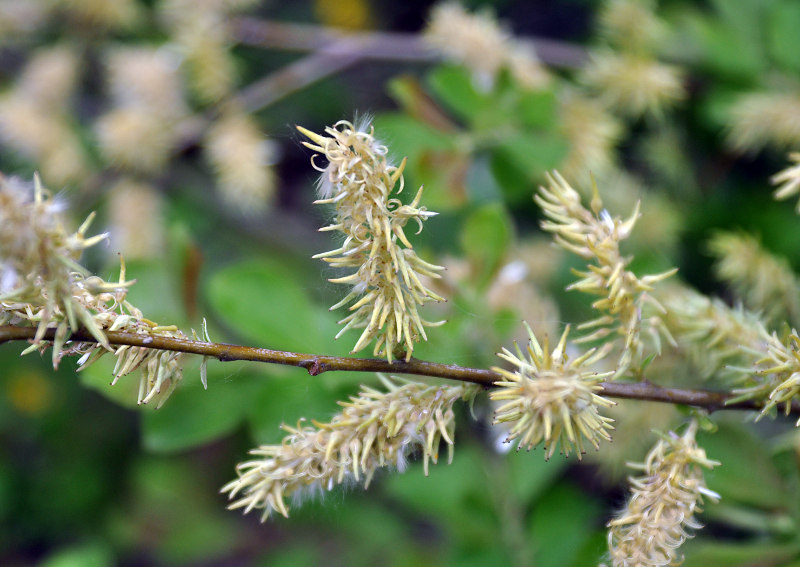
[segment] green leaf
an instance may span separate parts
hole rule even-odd
[[[279,428],[281,424],[295,425],[300,418],[313,419],[325,422],[341,409],[337,404],[337,400],[346,398],[346,394],[343,390],[349,386],[349,392],[353,394],[357,387],[353,380],[369,380],[362,374],[349,380],[346,374],[336,373],[326,373],[321,376],[311,377],[304,370],[293,369],[278,375],[271,376],[263,386],[253,393],[248,413],[252,436],[260,443],[278,443],[287,434]]]
[[[198,379],[194,383],[181,385],[161,409],[144,412],[142,418],[143,444],[147,450],[159,452],[169,452],[183,450],[198,446],[228,434],[241,423],[250,410],[254,396],[264,382],[271,379],[267,376],[260,376],[253,373],[242,373],[238,368],[231,377],[232,367],[215,361],[209,361],[209,390],[204,390]]]
[[[533,543],[537,567],[559,567],[572,565],[582,547],[595,532],[601,509],[598,502],[586,493],[566,483],[562,482],[550,489],[537,502],[530,517],[530,532]]]
[[[685,559],[684,567],[758,567],[768,565],[775,565],[788,566],[787,562],[793,559],[797,560],[800,555],[800,548],[797,543],[785,544],[780,544],[776,542],[732,543],[727,542],[717,543],[710,543],[706,541],[699,540],[688,542],[685,547]]]
[[[509,463],[510,486],[514,496],[521,502],[532,503],[560,476],[569,463],[568,459],[554,458],[545,462],[541,451],[517,451],[509,454],[504,457]]]
[[[107,546],[100,544],[87,544],[58,551],[47,559],[39,564],[40,567],[112,567],[115,563],[114,559]]]
[[[518,117],[521,123],[526,126],[532,128],[540,128],[548,130],[552,129],[558,122],[558,103],[555,93],[549,90],[543,91],[530,92],[522,91],[519,103],[519,110]]]
[[[539,180],[544,172],[559,165],[566,155],[569,149],[567,141],[561,135],[538,133],[520,133],[503,139],[499,145],[497,151],[507,155],[511,163],[532,180]]]
[[[470,122],[474,122],[477,116],[491,107],[491,97],[487,94],[476,91],[472,77],[468,70],[462,67],[452,66],[441,66],[434,69],[427,77],[427,82],[434,93],[459,117]]]
[[[484,485],[488,480],[482,472],[484,468],[482,461],[485,457],[473,446],[457,440],[453,461],[450,465],[446,464],[446,448],[442,447],[439,465],[430,464],[428,477],[424,477],[421,462],[412,462],[407,471],[402,474],[394,473],[383,481],[382,489],[399,503],[426,518],[435,518],[462,540],[471,540],[475,545],[490,544],[497,527],[497,521],[490,504],[488,493]]]
[[[256,563],[257,567],[315,567],[321,563],[320,551],[314,546],[296,546],[288,547],[282,544],[275,552],[270,553],[261,560]]]
[[[391,155],[397,163],[404,157],[409,158],[404,175],[406,185],[405,198],[412,198],[418,187],[424,185],[423,204],[431,211],[442,212],[456,208],[465,202],[464,175],[470,159],[460,147],[457,140],[465,134],[458,132],[444,132],[413,118],[397,113],[389,113],[378,116],[374,121],[376,135],[391,148]]]
[[[718,431],[712,434],[700,431],[697,436],[699,445],[704,448],[709,458],[723,463],[705,474],[706,485],[712,490],[719,493],[725,502],[737,502],[765,509],[784,509],[786,505],[785,498],[785,487],[778,471],[773,462],[768,446],[750,431],[741,425],[726,421],[721,421]]]
[[[507,252],[512,240],[512,224],[507,213],[502,205],[495,203],[483,206],[474,211],[466,220],[460,235],[461,246],[474,269],[477,276],[476,280],[485,286],[499,267]]]
[[[321,306],[314,305],[299,282],[308,281],[308,274],[290,269],[285,262],[267,258],[259,260],[247,260],[222,269],[213,276],[208,286],[207,296],[214,311],[226,324],[255,345],[276,349],[320,353],[334,350],[333,338],[337,331],[334,316]],[[347,286],[336,286],[346,292]],[[340,352],[345,348],[341,346],[336,350]]]
[[[722,24],[720,20],[702,17],[696,17],[689,20],[691,33],[698,39],[704,54],[704,65],[717,74],[741,81],[752,83],[755,77],[759,75],[765,66],[765,62],[759,46],[760,41],[749,41],[734,27]]]

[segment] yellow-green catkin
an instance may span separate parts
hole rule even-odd
[[[74,233],[66,230],[65,201],[51,196],[36,177],[33,184],[0,176],[0,324],[37,327],[35,338],[23,354],[52,347],[53,366],[57,366],[64,356],[80,356],[78,363],[79,369],[85,368],[104,355],[110,353],[116,357],[117,363],[113,371],[114,380],[141,368],[138,403],[146,403],[156,400],[159,405],[164,402],[182,377],[181,353],[165,350],[155,350],[144,347],[110,346],[105,331],[121,331],[154,337],[190,339],[176,327],[160,325],[144,317],[141,311],[126,300],[127,290],[134,282],[125,280],[125,267],[123,262],[118,282],[108,282],[89,273],[79,262],[82,251],[107,238],[107,233],[86,237],[93,214]],[[98,343],[68,342],[69,334],[82,328],[90,332]],[[54,331],[52,341],[44,338],[47,330]],[[201,368],[201,377],[205,377],[205,359]]]
[[[579,459],[585,451],[584,439],[597,449],[601,440],[610,441],[611,419],[600,415],[598,409],[611,407],[614,403],[598,394],[602,387],[599,382],[612,375],[613,371],[601,373],[594,369],[594,365],[608,354],[609,348],[591,349],[572,360],[567,353],[567,328],[552,353],[547,338],[540,344],[532,330],[526,324],[530,339],[525,353],[516,345],[516,354],[504,348],[497,356],[515,366],[513,372],[496,366],[491,369],[503,377],[495,383],[498,388],[490,393],[490,399],[503,403],[495,410],[494,424],[508,423],[511,427],[505,442],[518,441],[518,447],[530,449],[541,443],[545,444],[545,458],[549,460],[559,445],[565,457],[575,450]]]
[[[600,297],[591,305],[601,316],[580,325],[577,329],[592,331],[577,342],[585,342],[603,339],[613,340],[615,334],[624,340],[618,366],[618,375],[628,368],[632,361],[642,356],[644,348],[642,333],[643,327],[658,351],[662,335],[672,344],[674,341],[660,321],[665,308],[649,294],[655,284],[673,275],[678,269],[641,277],[626,269],[632,258],[621,255],[620,242],[630,236],[639,215],[639,202],[628,219],[624,220],[610,215],[604,208],[596,186],[589,210],[582,205],[580,196],[559,173],[548,174],[549,185],[541,188],[534,198],[545,214],[546,220],[542,222],[542,229],[552,233],[557,244],[585,259],[594,261],[584,271],[576,272],[581,279],[567,287]],[[644,307],[650,307],[654,314],[646,315]]]
[[[245,514],[255,509],[262,509],[262,522],[274,512],[288,517],[289,509],[285,502],[286,496],[297,500],[305,494],[313,495],[333,488],[344,483],[363,483],[367,488],[378,469],[390,467],[403,471],[411,454],[422,451],[426,476],[429,461],[437,463],[442,439],[448,446],[448,461],[452,459],[455,426],[453,404],[459,400],[471,401],[480,389],[473,385],[431,386],[412,382],[399,384],[385,379],[386,392],[363,386],[361,393],[349,402],[339,402],[343,408],[328,424],[312,421],[312,425],[282,426],[288,434],[280,445],[265,445],[251,451],[255,459],[237,465],[238,478],[221,489],[234,501],[229,509],[243,509]]]
[[[404,188],[402,173],[405,161],[399,166],[391,166],[386,156],[387,150],[375,137],[372,127],[358,127],[349,122],[341,121],[325,130],[325,136],[297,127],[313,143],[305,142],[306,146],[324,156],[328,162],[327,166],[314,165],[321,173],[318,204],[333,204],[337,210],[334,222],[320,230],[340,232],[343,236],[341,247],[315,256],[336,268],[354,271],[346,275],[328,281],[350,286],[350,292],[332,310],[349,304],[350,315],[338,322],[344,325],[337,338],[350,328],[364,328],[352,352],[358,352],[375,339],[374,355],[384,356],[390,361],[395,357],[411,358],[415,342],[426,338],[425,327],[440,324],[426,321],[418,314],[418,306],[429,301],[445,301],[425,285],[424,278],[438,278],[441,267],[427,262],[418,257],[403,229],[409,220],[414,220],[421,231],[423,221],[436,214],[420,205],[422,187],[408,205],[393,196]]]
[[[701,512],[704,497],[713,502],[719,500],[719,495],[707,488],[704,479],[703,470],[721,464],[707,458],[704,450],[697,445],[695,438],[697,425],[694,421],[681,436],[671,433],[658,441],[643,463],[628,465],[643,472],[642,476],[630,479],[631,495],[625,507],[608,525],[609,529],[608,540],[611,563],[614,567],[658,567],[680,564],[682,558],[678,550],[687,538],[691,537],[691,530],[702,527],[694,516]]]

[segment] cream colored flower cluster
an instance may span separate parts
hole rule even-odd
[[[599,19],[602,39],[606,41],[608,46],[593,51],[589,64],[582,70],[582,79],[588,86],[597,91],[601,99],[617,113],[634,119],[647,115],[660,117],[665,109],[685,98],[685,92],[683,74],[678,67],[660,62],[657,57],[658,46],[663,36],[664,26],[655,13],[655,2],[646,0],[612,0],[604,3]]]
[[[78,261],[83,250],[105,239],[107,234],[85,237],[92,214],[74,234],[66,231],[63,215],[66,204],[50,197],[36,177],[32,186],[17,180],[0,177],[0,324],[31,325],[38,327],[35,338],[23,354],[52,346],[54,367],[65,356],[82,355],[78,365],[85,367],[110,351],[117,359],[113,381],[137,369],[141,369],[138,403],[146,403],[157,398],[162,404],[182,376],[179,353],[137,347],[121,346],[111,349],[104,331],[119,331],[156,336],[185,339],[190,338],[173,326],[161,326],[143,317],[142,313],[125,299],[127,288],[134,282],[125,280],[125,269],[123,263],[118,283],[110,283],[90,274]],[[100,344],[67,342],[71,333],[85,327]],[[55,330],[52,342],[43,339],[49,328]]]
[[[513,372],[497,367],[491,368],[506,379],[494,383],[498,388],[490,393],[490,399],[505,402],[495,410],[494,424],[512,423],[506,442],[518,439],[518,447],[530,449],[543,442],[545,446],[545,458],[550,459],[559,444],[565,457],[574,449],[579,459],[585,451],[584,438],[597,449],[601,439],[609,441],[612,419],[600,415],[599,408],[613,406],[613,402],[599,395],[601,381],[614,372],[599,373],[591,367],[608,354],[608,348],[592,349],[573,359],[568,356],[566,341],[569,329],[565,329],[556,348],[551,353],[547,337],[541,346],[532,330],[526,325],[530,337],[526,357],[516,344],[516,355],[505,348],[497,355],[517,368]]]
[[[275,160],[270,145],[251,116],[236,107],[226,109],[208,131],[205,141],[205,150],[208,161],[215,170],[221,196],[230,207],[244,214],[252,214],[266,210],[276,186],[275,171],[269,164]]]
[[[405,468],[408,457],[418,451],[422,452],[426,476],[429,461],[437,463],[442,439],[448,446],[448,463],[452,458],[455,422],[452,406],[459,399],[471,401],[480,389],[475,385],[433,386],[412,382],[400,384],[384,380],[387,391],[363,387],[360,395],[349,402],[340,402],[344,409],[328,423],[313,422],[313,426],[282,426],[288,434],[280,445],[264,445],[250,452],[256,459],[237,465],[238,478],[221,489],[234,500],[229,509],[244,509],[245,514],[254,509],[263,509],[262,522],[274,512],[288,516],[288,509],[284,500],[288,496],[299,497],[303,492],[314,493],[330,490],[341,483],[363,483],[366,488],[379,468],[390,467]]]
[[[106,56],[106,69],[112,107],[99,118],[95,126],[100,147],[108,162],[125,171],[140,174],[158,174],[166,166],[179,139],[178,123],[188,112],[188,107],[183,97],[183,89],[176,69],[178,61],[176,56],[161,48],[126,47],[110,50]]]
[[[792,402],[800,396],[800,336],[795,328],[782,339],[776,332],[769,334],[762,328],[763,344],[759,352],[755,350],[754,354],[764,354],[750,368],[744,369],[759,381],[750,387],[734,390],[740,399],[748,399],[752,398],[762,400],[764,404],[760,417],[772,412],[783,405],[788,416]],[[795,424],[800,428],[800,418]]]
[[[791,324],[800,324],[800,299],[798,295],[800,283],[786,259],[772,254],[759,243],[758,239],[751,235],[728,232],[719,232],[713,236],[709,244],[710,251],[717,259],[714,266],[717,276],[731,287],[736,296],[748,309],[760,313],[764,322],[775,328],[787,321]]]
[[[89,160],[71,123],[71,109],[69,103],[75,94],[80,67],[80,59],[75,46],[68,44],[59,44],[36,51],[16,80],[14,85],[0,96],[0,141],[36,164],[40,171],[48,181],[59,185],[81,181],[90,170]]]
[[[40,342],[46,330],[56,326],[61,337],[83,325],[102,343],[107,346],[105,338],[93,320],[91,314],[73,295],[74,288],[81,285],[88,272],[77,262],[83,250],[105,239],[106,233],[87,238],[85,234],[93,218],[92,214],[75,233],[69,234],[64,227],[63,213],[66,206],[64,202],[51,198],[35,176],[33,185],[18,180],[0,177],[0,323],[15,324],[23,321],[38,326],[34,343]]]
[[[657,289],[658,300],[664,305],[666,312],[662,319],[665,326],[677,343],[682,355],[688,357],[701,379],[721,379],[724,383],[740,385],[751,371],[745,367],[754,363],[761,355],[768,334],[758,316],[742,307],[730,307],[720,299],[711,298],[683,285],[677,284]]]
[[[431,12],[430,20],[423,36],[426,41],[446,58],[471,70],[477,88],[487,91],[492,88],[500,71],[506,67],[519,84],[531,89],[541,88],[549,82],[549,74],[540,63],[532,48],[514,39],[511,34],[500,26],[493,16],[488,13],[470,14],[457,2],[444,2],[435,6]]]
[[[800,143],[800,90],[794,89],[783,91],[763,91],[747,93],[739,97],[731,106],[729,132],[727,138],[728,145],[741,152],[757,152],[767,145],[785,149],[797,148]]]
[[[680,437],[671,433],[658,442],[648,455],[644,463],[629,466],[644,471],[642,476],[631,479],[631,496],[625,509],[613,520],[608,523],[609,530],[608,541],[613,567],[647,567],[678,565],[682,559],[677,550],[691,534],[690,530],[702,527],[693,516],[702,511],[703,497],[716,502],[720,496],[707,488],[703,476],[703,468],[712,468],[720,464],[707,458],[704,450],[697,445],[695,438],[697,425],[694,421]]]
[[[335,204],[336,218],[334,223],[320,230],[340,232],[345,236],[341,246],[331,251],[316,255],[335,268],[354,269],[354,273],[328,281],[351,286],[351,292],[331,309],[353,302],[349,309],[352,313],[339,322],[344,325],[337,338],[350,328],[365,328],[352,351],[357,352],[377,338],[374,354],[386,356],[389,361],[394,357],[403,356],[407,361],[411,358],[415,342],[426,337],[424,327],[439,324],[426,321],[419,316],[417,306],[428,301],[445,301],[423,283],[423,277],[437,278],[443,268],[420,259],[405,235],[404,228],[409,220],[415,220],[420,231],[423,221],[436,214],[419,206],[422,187],[411,202],[404,206],[399,199],[391,197],[395,187],[399,183],[398,194],[403,188],[402,173],[405,161],[399,167],[391,166],[386,157],[387,149],[375,139],[372,128],[355,127],[351,122],[342,121],[324,131],[328,136],[319,135],[301,127],[297,128],[314,143],[303,144],[327,158],[328,164],[324,167],[312,163],[321,173],[318,204]]]
[[[632,258],[622,256],[619,243],[630,235],[639,215],[639,202],[629,218],[624,221],[610,215],[604,208],[595,186],[590,212],[581,203],[580,196],[559,173],[548,175],[549,187],[542,187],[534,198],[548,218],[542,222],[542,228],[554,234],[555,241],[564,248],[588,260],[594,260],[586,272],[577,272],[581,279],[567,288],[602,297],[592,304],[593,308],[602,313],[600,317],[579,326],[580,330],[597,329],[577,342],[585,342],[605,338],[615,332],[624,338],[624,345],[620,359],[618,372],[624,371],[635,357],[642,356],[643,344],[640,335],[643,319],[643,309],[647,304],[656,310],[656,314],[644,320],[656,346],[660,346],[660,335],[664,335],[672,342],[658,315],[665,310],[649,293],[655,284],[674,274],[677,268],[659,274],[640,277],[626,269]]]

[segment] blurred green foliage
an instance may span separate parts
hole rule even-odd
[[[602,468],[557,458],[545,463],[540,452],[499,455],[485,404],[476,406],[477,421],[460,414],[454,463],[434,466],[426,479],[418,462],[405,473],[381,475],[367,491],[338,489],[292,510],[292,517],[262,523],[227,510],[219,491],[253,443],[278,443],[282,425],[304,418],[326,420],[369,376],[340,373],[310,377],[302,369],[210,361],[208,392],[200,386],[196,364],[186,367],[184,382],[162,409],[135,409],[135,379],[110,386],[110,359],[76,376],[70,359],[53,373],[47,356],[18,359],[19,345],[0,346],[0,564],[9,566],[104,567],[113,565],[414,566],[526,565],[569,567],[596,563],[605,553],[605,526],[610,511],[625,501],[621,484],[601,476]],[[589,309],[585,298],[561,292],[579,262],[559,255],[552,261],[538,238],[532,192],[545,172],[562,164],[571,146],[563,129],[560,101],[575,79],[569,69],[543,90],[527,91],[504,72],[489,90],[477,89],[467,69],[443,63],[422,68],[392,64],[379,73],[371,62],[295,94],[258,113],[259,125],[274,132],[282,148],[281,189],[272,210],[256,218],[242,218],[223,208],[213,196],[192,148],[177,157],[165,186],[166,250],[128,264],[128,275],[137,279],[130,299],[152,319],[197,328],[206,316],[212,340],[316,353],[347,355],[354,339],[351,333],[334,342],[339,314],[328,311],[341,289],[324,281],[332,275],[309,257],[328,246],[315,230],[327,215],[311,208],[313,173],[289,125],[299,123],[316,130],[366,106],[378,112],[373,123],[394,157],[408,156],[405,198],[424,183],[423,203],[440,213],[414,242],[424,258],[440,257],[449,268],[441,285],[450,302],[429,308],[429,319],[448,319],[415,354],[420,358],[480,367],[496,364],[495,351],[521,335],[520,318],[550,329]],[[635,247],[643,267],[679,265],[683,278],[703,291],[728,292],[711,279],[705,243],[714,229],[740,228],[759,234],[765,247],[800,267],[797,217],[789,204],[771,203],[767,178],[784,165],[784,155],[772,148],[748,157],[737,156],[726,143],[732,104],[746,92],[800,82],[800,5],[790,0],[719,0],[703,4],[674,0],[662,4],[670,34],[662,52],[688,72],[688,100],[665,118],[629,122],[616,156],[630,178],[604,177],[608,206],[626,213],[640,197],[644,213]],[[709,487],[723,495],[720,505],[709,505],[701,520],[709,526],[686,548],[687,566],[800,565],[800,485],[797,465],[800,437],[785,420],[745,427],[735,415],[699,441],[710,457],[724,464],[706,476]],[[21,63],[37,46],[70,37],[70,30],[47,28],[31,43],[0,45],[0,79],[10,86]],[[242,77],[258,81],[266,63],[280,69],[288,56],[248,47],[234,52]],[[256,6],[256,15],[313,21],[313,6],[303,2]],[[377,25],[401,25],[400,9],[387,2],[363,1]],[[505,266],[522,261],[535,301],[502,278]],[[79,213],[96,207],[104,214],[102,192],[65,191]],[[29,175],[37,165],[4,148],[0,161],[3,172]],[[112,40],[126,45],[153,40],[145,30],[120,34]],[[525,2],[484,2],[504,14],[526,12]],[[600,2],[572,2],[569,8],[590,21]],[[191,249],[199,248],[204,263],[196,277],[187,272]],[[99,273],[115,273],[117,258],[90,258]],[[91,130],[76,114],[71,122],[90,148]],[[552,291],[558,294],[556,311],[536,310]],[[410,3],[418,30],[428,3]],[[564,38],[588,46],[597,39],[577,34]],[[643,453],[623,454],[622,459],[641,460]]]

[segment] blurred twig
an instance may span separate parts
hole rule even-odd
[[[485,369],[478,369],[412,359],[408,361],[396,360],[390,363],[386,360],[328,356],[220,343],[213,343],[128,333],[105,331],[106,337],[111,345],[126,345],[193,354],[211,357],[223,362],[232,361],[252,361],[293,366],[304,368],[313,376],[329,371],[374,372],[421,375],[479,384],[487,388],[493,387],[495,382],[504,379],[500,375]],[[727,409],[750,410],[760,410],[762,406],[752,399],[726,404],[734,395],[727,392],[670,388],[665,388],[645,380],[636,383],[614,382],[603,382],[601,394],[609,397],[687,405],[705,409],[710,412]],[[0,326],[0,343],[34,339],[36,327]],[[94,343],[98,341],[87,331],[81,330],[71,335],[70,340],[79,342]],[[789,413],[800,414],[800,402],[793,401]],[[55,329],[49,329],[45,335],[45,341],[54,339]]]
[[[293,51],[312,52],[312,54],[256,82],[243,90],[239,96],[247,111],[256,111],[306,86],[360,62],[370,60],[435,63],[441,60],[437,52],[429,47],[419,34],[380,32],[344,32],[324,27],[305,24],[292,24],[244,17],[235,19],[231,24],[231,34],[237,42],[252,46]],[[543,39],[534,39],[521,42],[537,54],[539,59],[550,66],[572,68],[581,67],[588,56],[583,48],[565,42]]]

